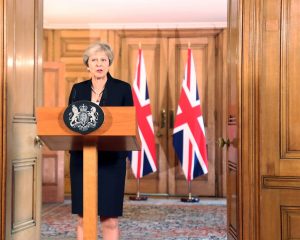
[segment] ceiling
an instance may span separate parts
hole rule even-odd
[[[44,0],[44,28],[91,28],[114,29],[153,28],[157,29],[170,28],[218,28],[226,27],[227,17],[227,0],[145,0],[112,0],[108,1],[98,0]]]

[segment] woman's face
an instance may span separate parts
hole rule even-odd
[[[109,70],[109,60],[107,56],[104,51],[98,51],[90,56],[88,62],[89,70],[93,78],[105,78]]]

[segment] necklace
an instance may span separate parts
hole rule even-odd
[[[100,102],[101,98],[102,95],[105,88],[105,85],[101,92],[98,93],[93,87],[92,85],[91,88],[92,92],[94,92],[97,96],[97,100],[95,101]]]
[[[99,96],[103,93],[105,86],[102,91],[98,93],[93,87],[93,85],[91,88],[94,93]]]

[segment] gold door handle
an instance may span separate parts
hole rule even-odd
[[[230,145],[230,141],[227,137],[227,140],[223,139],[225,138],[220,137],[217,142],[220,148],[223,148],[225,146],[228,148]]]
[[[34,139],[34,145],[39,147],[40,149],[43,145],[44,147],[44,144],[40,138],[38,137],[40,136],[36,136]]]
[[[160,131],[156,133],[156,137],[160,138],[160,137],[164,136],[163,135]]]
[[[166,126],[167,116],[166,115],[166,111],[167,110],[163,109],[161,111],[161,128],[165,128]]]

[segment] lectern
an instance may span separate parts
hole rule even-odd
[[[124,151],[139,150],[140,144],[136,120],[136,113],[134,107],[101,107],[104,113],[104,121],[101,127],[91,133],[84,135],[71,131],[64,123],[63,118],[64,108],[60,107],[42,107],[37,109],[36,113],[37,121],[37,133],[40,139],[52,150],[83,150],[83,222],[84,240],[97,240],[98,206],[98,150],[119,151]]]

